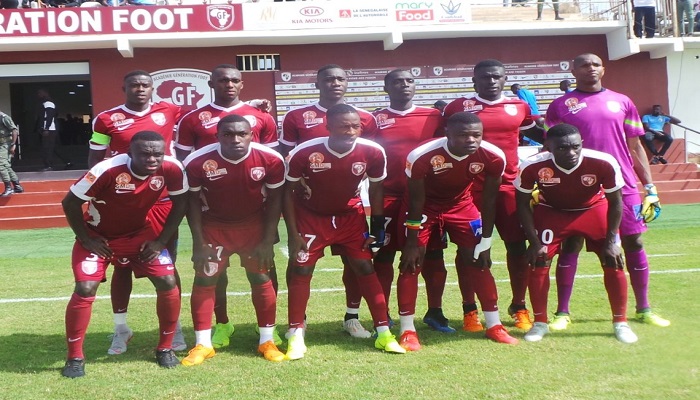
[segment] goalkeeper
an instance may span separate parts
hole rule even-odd
[[[549,150],[526,159],[521,166],[520,174],[513,183],[517,191],[516,197],[518,216],[530,244],[526,253],[531,268],[528,285],[535,321],[533,326],[524,336],[525,341],[539,341],[549,332],[547,306],[549,286],[549,271],[552,258],[558,253],[562,241],[571,236],[581,236],[586,238],[590,249],[598,254],[604,273],[604,281],[612,312],[613,330],[617,339],[624,343],[635,343],[637,338],[627,323],[626,313],[627,301],[627,286],[622,254],[617,242],[617,233],[623,211],[621,189],[625,184],[618,162],[608,154],[588,149],[582,149],[581,135],[573,125],[561,124],[549,130],[545,145]],[[532,194],[538,188],[540,192],[539,202],[531,208]]]
[[[603,87],[602,81],[605,71],[601,58],[592,53],[578,55],[573,62],[572,73],[576,79],[576,89],[554,100],[547,109],[545,125],[549,127],[562,123],[572,124],[580,131],[584,147],[610,154],[619,162],[626,185],[622,188],[623,213],[620,225],[621,243],[636,302],[636,319],[641,322],[657,326],[669,326],[669,321],[652,312],[648,297],[649,267],[641,236],[647,229],[646,225],[660,215],[659,197],[653,184],[648,161],[640,139],[645,133],[637,110],[630,98],[622,94]],[[557,315],[550,323],[550,328],[559,330],[565,329],[569,323],[569,304],[578,258],[578,253],[582,247],[583,240],[566,240],[558,260],[557,273],[558,306]],[[644,185],[644,201],[640,200],[637,179]]]

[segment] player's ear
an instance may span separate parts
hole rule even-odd
[[[214,87],[214,85],[212,81],[210,80],[208,81],[207,82],[208,86],[213,89]]]

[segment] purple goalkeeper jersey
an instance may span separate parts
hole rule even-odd
[[[633,161],[625,139],[644,135],[644,129],[637,110],[632,101],[625,95],[603,88],[600,92],[591,93],[574,90],[556,99],[549,105],[546,115],[545,124],[547,129],[559,123],[566,123],[576,126],[582,135],[583,147],[611,154],[620,164],[625,184],[622,190],[623,194],[634,194],[638,193],[636,186],[637,178],[633,168]]]

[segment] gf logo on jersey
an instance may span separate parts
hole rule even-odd
[[[153,176],[149,182],[149,188],[154,191],[158,191],[162,189],[164,185],[164,177],[162,176]]]
[[[508,104],[504,105],[504,111],[509,115],[513,116],[517,115],[517,107],[513,104]]]
[[[477,174],[481,173],[484,169],[484,163],[476,162],[472,163],[470,163],[469,168],[469,172],[473,174]]]
[[[265,168],[263,167],[255,167],[251,168],[250,173],[251,178],[255,181],[260,181],[266,174]]]
[[[606,104],[609,111],[613,113],[617,113],[621,111],[621,105],[619,102],[615,101],[608,101]]]
[[[584,186],[588,187],[592,186],[597,182],[597,178],[596,175],[591,174],[581,175],[581,182]]]
[[[164,126],[166,123],[166,118],[164,114],[160,112],[155,113],[151,114],[151,118],[155,124],[159,125],[160,126]]]
[[[356,176],[360,176],[364,174],[366,170],[366,162],[354,162],[352,165],[352,173]]]

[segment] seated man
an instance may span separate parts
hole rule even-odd
[[[652,155],[652,159],[650,160],[650,164],[659,164],[657,163],[667,164],[667,160],[663,157],[673,141],[673,137],[668,133],[664,133],[664,128],[667,123],[673,124],[677,124],[681,122],[679,119],[672,116],[663,114],[662,109],[660,105],[654,105],[651,114],[644,115],[642,119],[643,125],[645,131],[644,142]],[[663,142],[662,148],[658,151],[653,141],[656,140]]]
[[[547,320],[547,301],[550,282],[549,271],[552,258],[560,252],[561,244],[566,238],[582,236],[586,238],[591,249],[596,252],[603,268],[603,279],[612,312],[613,328],[616,338],[623,343],[633,343],[638,340],[626,321],[627,297],[627,283],[620,248],[617,243],[619,227],[622,215],[622,197],[621,192],[624,182],[618,161],[608,154],[589,149],[583,149],[581,136],[577,128],[568,124],[559,124],[549,130],[545,145],[550,150],[528,158],[522,165],[520,174],[513,183],[517,190],[517,204],[518,216],[530,243],[527,254],[531,270],[528,287],[535,320],[533,327],[525,334],[525,341],[540,341],[549,331]],[[539,192],[537,205],[531,206],[532,194],[536,184]]]

